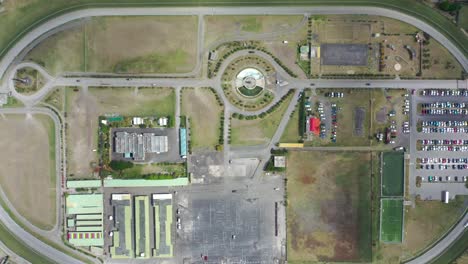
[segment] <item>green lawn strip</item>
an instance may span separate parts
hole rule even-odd
[[[383,163],[382,190],[382,196],[403,196],[404,167],[404,152],[384,152],[383,157]]]
[[[290,0],[286,1],[282,1],[260,0],[252,2],[247,2],[243,0],[231,1],[227,2],[223,0],[198,1],[192,0],[154,1],[142,2],[129,4],[127,0],[99,0],[97,4],[95,0],[83,0],[74,2],[76,5],[70,6],[69,2],[58,0],[45,1],[38,1],[20,8],[10,10],[0,17],[0,47],[2,47],[0,54],[2,56],[24,35],[32,29],[50,19],[75,10],[94,7],[155,6],[236,6],[244,5],[259,6],[271,5],[269,6],[300,5],[323,5],[323,1],[317,0],[311,0],[306,2]],[[422,20],[431,25],[452,41],[465,55],[468,54],[468,38],[447,18],[442,15],[438,11],[423,3],[406,0],[387,0],[383,1],[371,0],[350,1],[346,0],[338,0],[333,2],[328,2],[327,5],[340,6],[371,6],[387,8],[402,12]]]
[[[294,111],[290,119],[289,120],[287,125],[281,137],[280,142],[287,143],[294,143],[298,142],[303,139],[302,138],[299,131],[299,113],[300,101],[296,106]]]
[[[36,252],[32,249],[28,247],[20,240],[13,234],[0,222],[0,240],[12,251],[19,256],[32,263],[45,264],[54,263],[54,261]]]
[[[434,264],[442,264],[451,263],[457,259],[460,256],[467,250],[468,250],[468,231],[465,230],[462,236],[454,242],[440,255],[434,260],[429,263]]]
[[[381,185],[380,178],[381,180],[380,173],[380,153],[376,152],[372,152],[371,169],[372,167],[371,174],[371,219],[372,249],[372,260],[376,261],[376,257],[378,253],[379,240],[380,214],[380,195]]]
[[[468,4],[464,4],[458,14],[458,24],[459,26],[467,31],[468,31]]]
[[[17,99],[11,96],[10,95],[7,99],[7,103],[4,105],[2,106],[5,108],[9,108],[22,107],[25,105]]]
[[[47,130],[49,142],[49,148],[50,170],[50,182],[54,189],[53,191],[55,196],[56,174],[56,152],[55,154],[56,146],[56,135],[55,124],[53,120],[48,116],[39,115],[39,119],[40,121]]]
[[[263,88],[259,86],[257,86],[252,89],[247,88],[243,86],[242,86],[238,88],[240,93],[244,95],[244,96],[251,97],[257,96],[259,94],[263,91]]]
[[[167,179],[173,179],[173,178],[184,177],[186,176],[185,165],[184,163],[178,163],[170,164],[162,163],[158,164],[158,163],[152,164],[135,164],[132,168],[124,169],[121,174],[114,175],[114,178],[127,179],[138,179],[145,178],[157,180],[158,179],[166,179],[163,175],[167,175]],[[155,175],[161,176],[159,178]]]
[[[363,166],[359,167],[358,175],[357,177],[359,189],[358,194],[358,218],[359,240],[358,242],[360,255],[360,260],[364,262],[368,262],[372,261],[372,218],[371,209],[372,205],[371,194],[371,177],[369,177],[369,173],[371,170],[371,161]],[[369,155],[373,155],[370,152]]]
[[[385,242],[394,243],[402,243],[403,213],[403,199],[387,199],[385,198],[381,200],[382,204],[381,213],[381,240]]]

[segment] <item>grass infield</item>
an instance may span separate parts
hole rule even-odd
[[[381,201],[381,221],[380,240],[384,242],[395,243],[402,243],[403,219],[403,199],[394,199],[382,198]]]
[[[382,188],[382,196],[403,196],[404,176],[404,152],[384,152],[383,155],[383,165]]]

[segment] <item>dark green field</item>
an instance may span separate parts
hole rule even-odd
[[[17,237],[10,233],[10,231],[0,222],[0,238],[3,243],[11,250],[23,258],[32,263],[41,263],[39,264],[53,263],[52,261],[41,255],[37,253],[33,250],[24,245],[23,241],[19,240]]]
[[[382,196],[403,196],[404,174],[404,152],[383,152],[383,162],[382,191]]]
[[[465,4],[459,12],[458,17],[458,25],[462,28],[466,30],[468,30],[468,4]]]
[[[381,198],[381,221],[380,240],[384,242],[397,243],[402,243],[403,216],[403,199],[395,199]]]

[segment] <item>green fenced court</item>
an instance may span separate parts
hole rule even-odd
[[[401,243],[403,238],[403,199],[397,199],[381,198],[381,212],[380,216],[381,220],[380,233],[380,240],[384,242],[391,243]]]
[[[382,180],[382,196],[403,196],[404,178],[404,152],[384,152],[382,162],[383,171]]]

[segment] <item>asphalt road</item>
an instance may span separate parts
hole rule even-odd
[[[210,8],[204,7],[192,8],[97,8],[76,11],[48,20],[25,35],[7,52],[0,62],[0,78],[10,71],[9,80],[18,66],[10,67],[20,53],[31,43],[45,34],[69,22],[79,19],[96,16],[137,15],[196,15],[200,18],[205,15],[235,15],[239,14],[248,15],[273,15],[348,14],[365,14],[385,16],[404,21],[417,27],[428,33],[450,51],[460,63],[467,72],[468,70],[468,61],[460,50],[441,34],[427,24],[415,18],[392,10],[370,7],[324,7],[317,7],[222,7]],[[44,110],[30,108],[40,101],[53,87],[58,86],[137,86],[204,87],[209,86],[215,88],[225,103],[225,116],[229,117],[233,111],[243,112],[228,103],[221,89],[219,77],[212,79],[182,78],[184,79],[162,78],[129,79],[123,78],[60,77],[55,78],[40,70],[46,76],[47,84],[37,93],[31,96],[23,96],[12,90],[14,96],[26,104],[26,108],[2,110],[1,112],[9,111],[13,113],[28,112],[40,112]],[[269,150],[279,139],[285,127],[302,88],[311,86],[325,88],[359,87],[364,88],[407,88],[411,89],[434,88],[467,88],[467,81],[444,80],[301,80],[289,77],[268,55],[256,52],[274,65],[280,76],[290,83],[286,88],[296,88],[295,95],[270,143],[264,148],[259,148],[257,153],[263,166],[269,156]],[[12,232],[19,236],[28,246],[44,255],[61,263],[79,263],[78,261],[36,239],[21,228],[1,208],[0,218]],[[409,263],[424,263],[438,254],[464,231],[457,226],[447,237],[419,258]],[[198,43],[198,61],[195,70],[199,70],[203,54],[202,50],[203,38],[199,36]],[[199,21],[199,34],[204,35],[203,23]],[[231,56],[221,67],[225,67],[235,56]],[[6,86],[2,90],[8,90],[12,83],[8,80]],[[230,154],[229,145],[226,144],[225,153]],[[60,162],[57,162],[57,172],[60,171]],[[249,115],[256,113],[244,112]],[[275,101],[282,96],[277,96]],[[237,55],[243,55],[242,51]],[[226,125],[225,132],[228,130]]]

